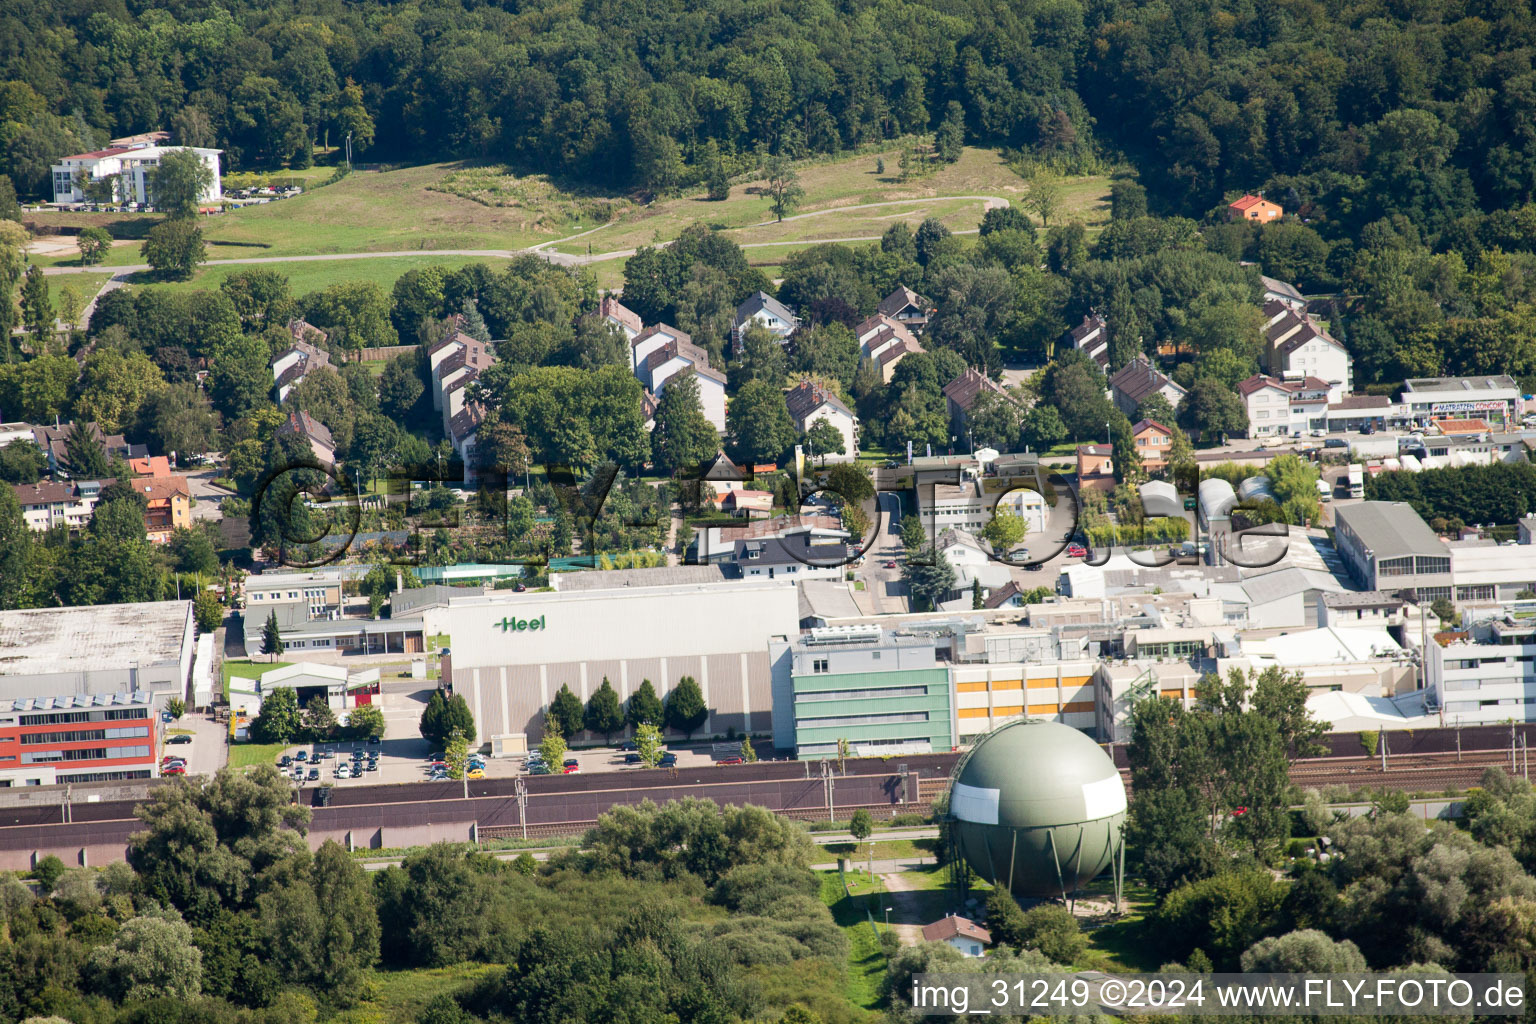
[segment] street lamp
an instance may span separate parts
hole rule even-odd
[[[892,909],[890,906],[885,906],[884,909],[886,928],[888,932],[890,929],[889,915]]]

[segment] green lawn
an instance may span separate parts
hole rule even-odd
[[[59,296],[65,287],[72,288],[78,298],[78,308],[82,311],[102,287],[113,276],[110,271],[61,275],[48,275],[45,280],[48,284],[55,310],[59,310]]]
[[[502,969],[499,965],[465,963],[449,967],[398,971],[381,970],[373,972],[366,987],[367,997],[357,1006],[330,1016],[328,1020],[337,1024],[396,1024],[417,1019],[428,1002],[439,994],[452,993]]]
[[[222,664],[223,695],[226,702],[228,699],[230,678],[237,677],[248,679],[259,679],[266,671],[287,666],[289,662],[255,662],[247,660],[225,660]],[[247,639],[259,640],[259,636]]]
[[[265,744],[249,743],[230,744],[228,762],[231,767],[242,768],[275,763],[276,759],[292,744],[278,743]]]
[[[1150,940],[1145,924],[1145,915],[1156,905],[1151,889],[1128,883],[1124,890],[1126,914],[1118,920],[1087,931],[1089,946],[1077,967],[1115,972],[1144,972],[1157,970],[1166,960],[1156,943]],[[1104,883],[1097,881],[1087,888],[1098,894]],[[1112,895],[1112,887],[1101,893]]]
[[[837,871],[821,872],[821,898],[831,910],[835,921],[847,934],[850,944],[849,962],[845,993],[849,1001],[862,1008],[874,1009],[880,1001],[880,982],[886,968],[886,959],[869,925],[865,906],[873,907],[874,903],[868,903],[869,894],[878,894],[882,889],[878,879],[871,881],[865,876],[848,875],[851,885],[857,895],[850,897],[845,893]]]

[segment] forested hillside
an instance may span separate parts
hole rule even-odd
[[[729,166],[759,146],[797,156],[938,128],[957,103],[970,141],[1016,148],[1078,168],[1102,156],[1130,155],[1168,212],[1203,214],[1229,190],[1269,188],[1288,209],[1307,208],[1316,222],[1352,229],[1386,215],[1407,214],[1423,229],[1441,231],[1463,214],[1524,204],[1536,185],[1536,76],[1531,65],[1536,18],[1518,1],[1427,4],[1118,2],[961,0],[822,3],[703,0],[687,3],[480,3],[475,0],[158,2],[13,0],[0,16],[0,152],[22,192],[40,192],[52,157],[117,134],[171,126],[187,142],[224,146],[235,168],[309,159],[310,141],[338,141],[348,130],[370,157],[397,161],[489,156],[601,186],[658,188],[702,178],[716,146]]]

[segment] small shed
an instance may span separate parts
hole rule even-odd
[[[985,953],[985,947],[992,942],[989,931],[966,918],[951,914],[936,922],[924,926],[922,933],[925,941],[947,943],[968,957],[982,957]]]

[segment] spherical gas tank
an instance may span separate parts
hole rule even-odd
[[[1048,721],[1024,720],[1005,725],[981,738],[963,762],[951,790],[949,810],[961,856],[978,875],[1020,897],[1064,896],[1080,888],[1110,866],[1120,845],[1127,804],[1125,787],[1112,760],[1091,738],[1068,726]]]

